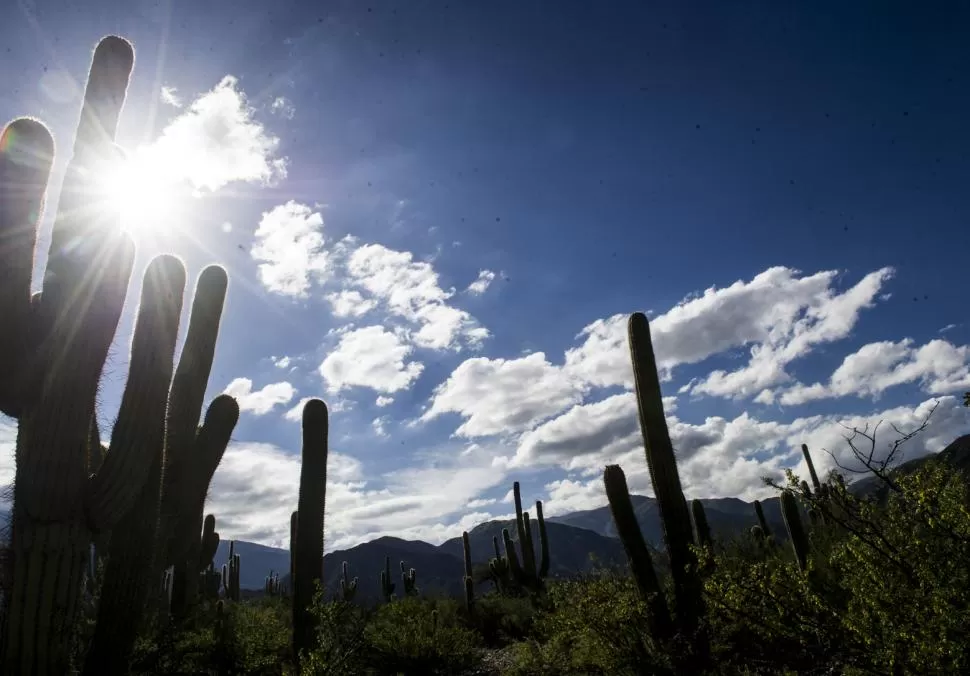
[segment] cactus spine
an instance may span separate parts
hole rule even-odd
[[[316,634],[315,617],[311,610],[316,587],[323,579],[324,529],[328,452],[328,408],[322,400],[312,399],[304,405],[302,422],[303,433],[302,462],[298,505],[299,527],[296,534],[295,573],[293,580],[293,645],[294,655],[298,661],[303,653],[312,650],[315,644]]]
[[[666,422],[658,373],[647,318],[641,313],[634,313],[629,320],[628,331],[640,425],[645,447],[646,457],[663,527],[664,538],[669,556],[674,585],[675,613],[680,630],[689,637],[694,635],[703,612],[702,585],[697,569],[697,561],[690,547],[693,542],[690,514],[682,490],[677,465]],[[698,644],[699,654],[706,655],[706,645]]]
[[[808,552],[808,538],[802,523],[797,502],[794,495],[791,491],[786,490],[781,493],[781,503],[782,513],[796,560],[800,570],[806,571]]]
[[[464,598],[466,608],[470,614],[474,608],[474,586],[472,562],[470,550],[470,541],[467,531],[462,533],[463,556],[464,566],[464,575],[463,579],[464,587]]]
[[[379,581],[381,590],[381,594],[387,604],[393,599],[395,586],[392,581],[390,569],[390,557],[386,555],[384,570],[382,570],[379,576]]]
[[[346,602],[350,602],[353,600],[358,588],[358,578],[356,577],[350,580],[348,568],[348,564],[345,560],[342,564],[342,574],[340,582],[341,586],[341,598]]]
[[[668,637],[674,632],[669,610],[657,576],[650,553],[637,520],[628,489],[625,474],[619,465],[610,465],[604,469],[604,483],[609,504],[616,529],[624,548],[640,596],[650,609],[651,632],[660,637]]]

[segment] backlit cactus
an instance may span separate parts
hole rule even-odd
[[[640,596],[650,609],[651,632],[660,637],[668,637],[674,632],[669,609],[658,579],[649,549],[646,544],[631,501],[624,472],[619,465],[610,465],[604,469],[604,484],[613,520],[623,547]]]
[[[0,410],[19,420],[11,543],[12,557],[8,607],[0,640],[0,662],[5,673],[65,673],[90,542],[113,529],[148,544],[127,559],[118,553],[108,568],[141,569],[140,578],[107,572],[100,604],[137,620],[143,610],[146,586],[160,578],[161,568],[153,566],[153,519],[142,520],[137,531],[120,522],[139,501],[143,488],[157,479],[165,437],[176,340],[185,282],[184,266],[174,256],[159,256],[147,268],[132,343],[129,375],[107,453],[103,455],[94,415],[99,378],[119,323],[134,262],[134,245],[120,226],[119,213],[102,201],[102,170],[120,159],[114,137],[135,57],[129,42],[111,35],[100,41],[93,56],[71,158],[67,167],[51,237],[42,293],[31,298],[30,288],[38,221],[53,155],[53,140],[43,124],[28,119],[14,121],[3,132],[0,150],[0,312],[6,328],[0,337]],[[206,338],[213,350],[223,302],[219,297],[219,311],[207,319]],[[208,368],[196,363],[194,379],[208,380]],[[225,271],[213,268],[221,276],[224,296]],[[194,429],[202,403],[195,407]],[[124,636],[115,641],[123,653]]]
[[[697,561],[691,549],[693,538],[690,513],[682,491],[676,459],[669,435],[663,405],[661,388],[647,318],[641,313],[633,313],[629,319],[628,332],[640,425],[645,447],[645,452],[663,529],[664,539],[669,557],[674,585],[675,614],[679,628],[686,635],[693,636],[703,614],[702,585],[697,569]],[[698,655],[706,654],[705,646],[698,643]],[[704,637],[699,636],[695,639],[702,642]]]
[[[328,408],[322,400],[312,398],[304,405],[302,421],[302,462],[298,503],[299,523],[297,527],[293,584],[293,649],[295,658],[299,660],[302,653],[313,649],[316,638],[316,619],[311,609],[316,588],[323,581],[324,528],[328,453]]]

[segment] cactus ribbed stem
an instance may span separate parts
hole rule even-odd
[[[296,542],[296,565],[293,589],[293,646],[295,659],[299,660],[302,654],[313,649],[316,639],[316,617],[311,609],[316,585],[323,582],[324,526],[328,453],[328,430],[329,426],[327,405],[320,399],[312,399],[305,404],[303,412],[303,447],[298,509],[299,515],[299,525]]]

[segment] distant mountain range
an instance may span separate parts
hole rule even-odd
[[[360,577],[358,598],[365,603],[379,598],[378,578],[387,555],[391,560],[393,581],[400,592],[400,561],[416,569],[418,585],[423,593],[461,594],[463,571],[461,538],[453,538],[439,545],[390,537],[382,537],[348,549],[327,553],[324,558],[325,586],[331,594],[338,593],[343,561],[348,563],[350,575]],[[569,576],[603,567],[626,567],[626,558],[616,534],[609,506],[580,511],[545,519],[550,543],[551,577]],[[237,540],[235,546],[242,559],[241,588],[260,592],[270,571],[277,571],[282,579],[289,574],[289,550]],[[757,522],[753,504],[736,498],[701,499],[714,537],[726,539],[742,534]],[[482,592],[491,586],[483,579],[488,560],[494,556],[492,536],[500,538],[502,529],[507,527],[515,538],[514,521],[489,521],[469,530],[473,562]],[[658,564],[663,565],[663,536],[656,499],[631,495],[637,517],[646,540],[659,552]],[[956,439],[938,456],[962,470],[970,469],[970,434]],[[762,500],[767,521],[775,536],[783,539],[785,531],[778,497]],[[852,493],[882,497],[884,486],[875,476],[867,476],[851,484]],[[907,473],[916,470],[929,456],[923,456],[900,465],[896,471]],[[213,560],[219,568],[228,558],[228,541],[222,541]],[[0,511],[0,523],[6,523],[8,515]]]

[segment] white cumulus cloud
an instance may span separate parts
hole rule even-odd
[[[484,269],[479,272],[478,278],[468,286],[467,291],[470,293],[478,295],[483,294],[489,287],[496,277],[496,273],[490,270]]]
[[[259,390],[253,391],[253,380],[246,378],[235,378],[226,388],[223,392],[234,397],[237,401],[241,411],[253,413],[255,415],[264,415],[278,406],[284,405],[290,402],[296,393],[296,389],[289,382],[280,382],[267,385]]]
[[[268,290],[278,294],[300,298],[307,297],[312,281],[325,279],[328,273],[328,256],[324,246],[325,242],[322,232],[324,224],[321,213],[312,211],[309,206],[291,200],[263,213],[255,235],[256,241],[251,250],[251,257],[259,263],[259,276],[262,283]]]
[[[380,326],[369,326],[343,333],[336,347],[322,362],[319,369],[331,392],[337,393],[343,388],[357,386],[370,388],[376,391],[388,394],[406,389],[420,376],[424,367],[419,361],[406,361],[413,349],[396,334],[386,330]]]

